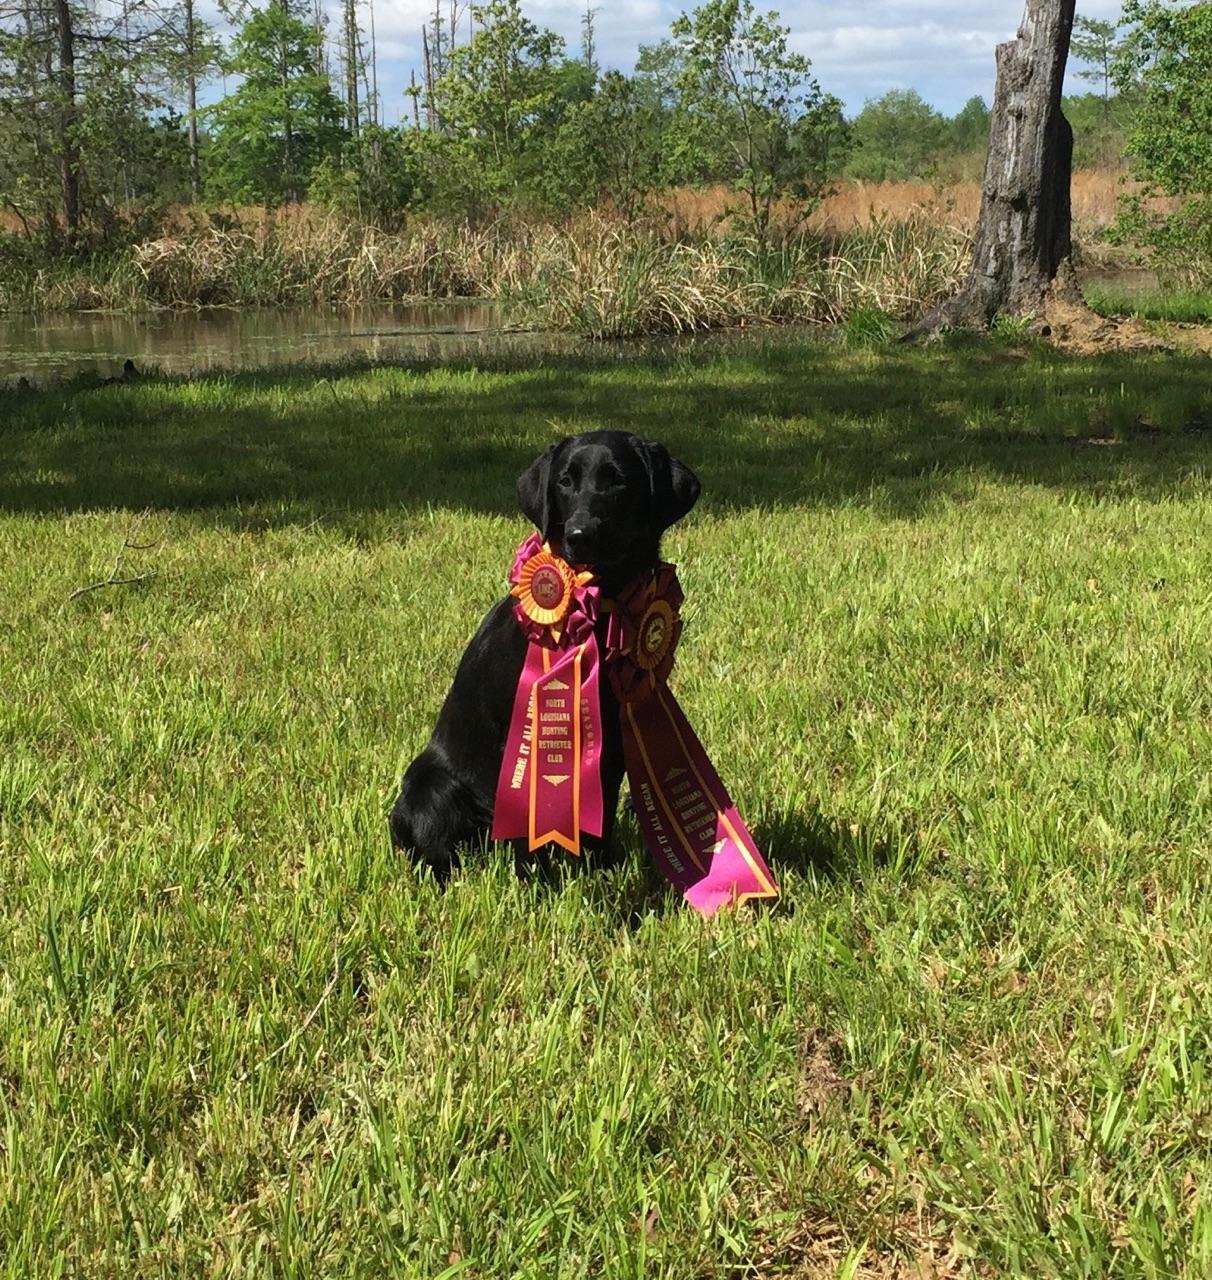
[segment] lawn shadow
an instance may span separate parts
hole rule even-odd
[[[661,917],[685,909],[685,904],[648,854],[633,816],[623,809],[618,829],[618,871],[595,868],[591,858],[573,860],[557,849],[545,856],[529,855],[515,860],[515,872],[520,878],[554,892],[562,892],[572,879],[587,878],[588,897],[630,929],[638,929],[647,917]],[[779,884],[785,883],[785,872],[832,879],[858,864],[861,839],[816,809],[775,811],[754,823],[753,836]],[[779,911],[794,912],[794,901],[783,896],[778,903]]]
[[[154,379],[88,391],[50,390],[15,396],[0,441],[9,463],[0,475],[0,510],[36,513],[148,508],[196,513],[206,523],[241,529],[321,521],[366,537],[382,536],[385,523],[437,507],[487,515],[515,516],[514,480],[546,442],[563,433],[612,426],[663,440],[704,479],[704,511],[864,504],[892,518],[913,518],[946,499],[961,500],[982,475],[1098,496],[1160,494],[1212,461],[1212,360],[1174,355],[1067,357],[1046,347],[1018,353],[989,343],[964,343],[953,349],[852,354],[826,344],[781,342],[738,351],[641,352],[629,367],[616,351],[415,364],[367,369],[294,369],[179,381]]]
[[[830,879],[838,874],[847,861],[846,853],[853,841],[846,838],[839,824],[814,807],[810,809],[777,811],[764,816],[753,824],[753,837],[778,881],[784,869],[798,874]]]

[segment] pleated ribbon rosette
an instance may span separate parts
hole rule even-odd
[[[683,596],[674,566],[667,563],[631,582],[613,602],[604,602],[591,574],[566,563],[535,533],[519,546],[510,575],[515,615],[527,638],[527,653],[517,689],[495,801],[492,834],[495,839],[527,838],[531,850],[551,841],[579,855],[581,834],[601,836],[603,828],[601,765],[602,719],[599,680],[604,666],[618,700],[625,765],[634,805],[647,849],[661,871],[703,915],[710,916],[724,905],[777,896],[778,889],[752,837],[667,683],[682,630],[680,612]]]

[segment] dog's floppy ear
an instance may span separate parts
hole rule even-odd
[[[647,462],[651,485],[653,522],[658,533],[662,533],[688,513],[694,506],[700,494],[701,486],[696,474],[681,461],[671,456],[664,445],[653,441],[643,441],[641,446]]]
[[[549,446],[544,451],[516,481],[516,491],[519,507],[546,539],[551,518],[551,482],[553,466],[558,453],[566,442],[566,438]]]

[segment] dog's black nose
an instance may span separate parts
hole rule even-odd
[[[563,540],[565,551],[569,558],[574,561],[582,560],[592,551],[593,533],[587,526],[570,524],[565,527]]]

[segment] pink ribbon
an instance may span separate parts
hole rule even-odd
[[[522,601],[515,605],[515,615],[528,637],[526,656],[516,692],[494,804],[492,838],[502,840],[526,837],[531,851],[551,841],[579,856],[581,833],[600,837],[603,830],[603,805],[600,768],[602,731],[599,684],[599,652],[595,629],[599,592],[595,586],[583,585],[572,590],[568,613],[560,620],[558,640],[553,627],[536,623],[528,616]],[[516,585],[526,562],[542,550],[542,541],[536,533],[518,548],[510,580]]]
[[[734,905],[748,899],[778,896],[777,886],[754,841],[678,703],[663,686],[641,701],[621,703],[624,755],[631,794],[646,847],[662,873],[682,892],[686,901],[708,918],[724,905]]]

